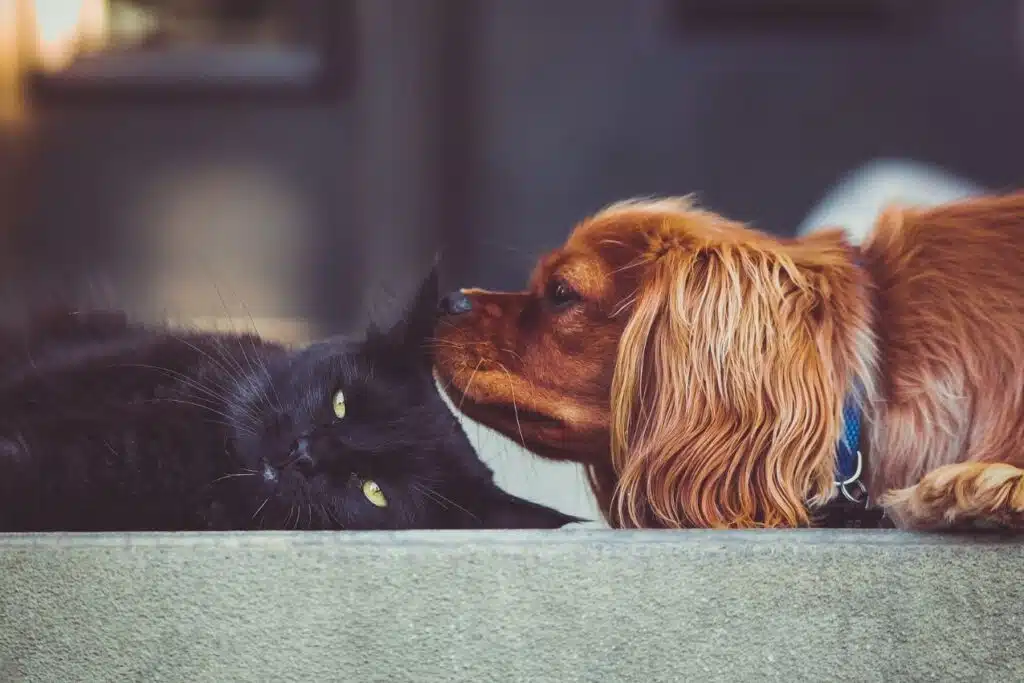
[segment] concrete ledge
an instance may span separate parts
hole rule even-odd
[[[1024,538],[914,535],[896,531],[650,532],[572,530],[548,532],[258,533],[236,534],[0,535],[0,680],[7,681],[433,681],[917,681],[921,680],[1024,681]]]

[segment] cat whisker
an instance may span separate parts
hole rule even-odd
[[[240,422],[232,419],[232,420],[227,421],[208,418],[206,421],[211,424],[219,425],[245,433],[251,436],[258,437],[259,435],[256,426],[250,421],[244,421]]]
[[[232,421],[233,420],[232,416],[228,414],[201,403],[182,399],[164,398],[157,399],[150,399],[145,402],[148,403],[162,403],[160,402],[175,403],[188,405],[203,409]]]
[[[206,351],[197,346],[181,336],[172,334],[171,336],[177,341],[185,345],[194,350],[213,363],[227,374],[229,378],[236,380],[240,379],[242,375],[236,375],[232,370]],[[236,368],[241,371],[240,367]],[[226,356],[223,360],[227,360]]]
[[[238,420],[233,417],[219,411],[209,404],[205,402],[201,396],[194,396],[195,401],[189,401],[182,398],[153,398],[145,402],[158,403],[162,401],[171,402],[186,403],[205,410],[216,415],[222,416],[226,420],[220,420],[206,419],[208,423],[238,430],[254,436],[258,436],[258,425],[254,419],[243,419]],[[238,416],[242,419],[248,416]]]
[[[345,525],[335,516],[330,507],[322,504],[321,505],[322,508],[327,515],[329,521],[336,525],[337,525],[338,529],[343,530],[345,529]]]
[[[479,521],[479,517],[471,512],[467,509],[433,489],[426,487],[413,484],[422,492],[427,496],[431,497],[443,507],[447,508],[439,501],[444,501],[461,510],[470,516]]]
[[[223,371],[229,379],[239,385],[247,385],[257,390],[257,396],[263,399],[266,394],[260,395],[259,388],[252,375],[247,373],[232,355],[228,353],[222,339],[215,339],[213,343],[220,360],[196,347],[186,340],[180,337],[175,337],[181,342],[197,350]],[[250,407],[242,406],[246,413],[252,418],[254,422],[258,423],[258,417]],[[232,331],[235,329],[232,324]]]
[[[242,477],[248,477],[255,476],[255,473],[251,472],[239,472],[241,473],[236,473],[224,475],[215,479],[211,483],[211,485],[220,481],[231,478]]]
[[[120,455],[107,440],[104,439],[103,442],[104,446],[116,457],[120,458]],[[23,441],[23,437],[19,434],[19,439]]]
[[[283,411],[281,400],[272,377],[263,359],[257,352],[254,342],[250,338],[250,343],[255,357],[263,372],[267,380],[267,384],[273,393],[276,400],[276,410]],[[257,337],[261,337],[258,328],[250,311],[244,301],[239,296],[239,301],[246,313]]]
[[[268,496],[252,515],[251,519],[255,519],[257,515],[261,512],[269,501],[271,496]]]
[[[116,367],[151,369],[162,373],[169,377],[180,380],[187,385],[200,391],[207,395],[214,400],[220,402],[224,401],[225,397],[206,385],[199,382],[178,371],[172,369],[159,366],[143,364],[120,364]]]
[[[264,398],[269,405],[273,406],[269,396],[259,382],[256,382],[252,376],[256,374],[256,369],[250,357],[246,352],[240,337],[238,335],[238,347],[250,369],[253,388],[257,390]],[[229,309],[218,285],[214,281],[213,285],[223,305],[229,321],[233,320]],[[233,323],[231,323],[233,332],[237,335],[234,329]]]
[[[215,347],[219,357],[224,362],[216,364],[232,379],[236,382],[241,383],[247,378],[244,370],[234,357],[228,352],[222,338],[215,339]]]
[[[420,486],[414,483],[412,485],[415,489],[420,491],[426,497],[447,511],[448,507],[442,501],[434,497],[433,490],[426,487]]]
[[[204,393],[219,405],[227,403],[226,393],[220,393],[210,386],[197,381],[178,371],[165,367],[141,364],[125,364],[120,367],[136,367],[147,368],[162,372],[169,376],[177,379],[189,386]],[[221,364],[207,352],[179,336],[170,335],[176,340],[195,350],[226,372],[229,378],[238,381],[232,372]],[[246,407],[245,414],[249,419],[250,424],[254,427],[258,425],[258,416]],[[226,391],[226,386],[220,388]]]
[[[231,429],[235,429],[254,437],[258,437],[257,432],[250,428],[241,424],[236,424],[214,419],[207,419],[203,421],[209,424],[222,426]]]
[[[234,374],[234,380],[238,387],[246,387],[252,394],[255,404],[263,404],[274,407],[262,385],[262,380],[258,377],[255,369],[247,358],[240,339],[238,345],[251,368],[248,372],[244,369],[239,361],[231,355],[223,340],[218,340],[217,345],[218,354],[233,366],[236,370]],[[246,411],[254,415],[253,409],[247,405]],[[238,337],[237,333],[234,338]]]

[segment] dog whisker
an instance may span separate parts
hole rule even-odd
[[[536,383],[530,378],[518,374],[518,378],[522,381],[526,382],[529,386],[534,392],[538,391]],[[503,370],[507,373],[512,374],[508,367],[500,363],[498,363],[499,368]],[[520,360],[525,366],[525,361],[522,361],[520,356]]]
[[[485,341],[468,341],[456,342],[435,338],[431,338],[424,343],[429,347],[436,345],[464,350],[468,347],[477,346],[489,346],[491,342]]]
[[[634,291],[631,295],[621,300],[611,314],[611,318],[616,318],[636,303],[637,299],[637,293]]]
[[[618,268],[611,271],[611,274],[614,275],[649,264],[650,259],[646,256],[642,256]]]
[[[515,396],[514,384],[511,373],[502,365],[501,369],[506,375],[508,379],[508,384],[512,400],[513,409],[521,445],[524,449],[529,450],[527,447],[521,425],[516,397]]]
[[[510,355],[517,359],[521,364],[526,365],[525,361],[522,356],[510,348],[505,347],[501,349],[502,352]]]
[[[486,240],[479,240],[479,245],[492,247],[506,251],[517,256],[521,257],[526,261],[532,262],[537,257],[533,253],[521,248]]]
[[[476,374],[483,362],[483,359],[481,358],[472,372],[461,397],[458,408],[458,409],[461,414],[463,404],[470,391],[472,383],[476,376]]]

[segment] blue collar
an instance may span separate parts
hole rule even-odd
[[[893,522],[886,516],[884,508],[871,505],[863,479],[865,462],[860,448],[863,416],[861,409],[864,393],[860,383],[854,385],[845,399],[842,410],[843,432],[836,446],[834,485],[842,495],[837,496],[817,511],[817,525],[826,528],[894,528]],[[854,258],[855,265],[860,265],[859,259]]]
[[[843,408],[843,434],[837,445],[836,456],[836,470],[835,485],[848,500],[857,503],[866,503],[866,490],[861,480],[863,472],[863,458],[860,448],[861,426],[861,415],[858,392],[852,392],[846,398]]]
[[[843,433],[837,445],[836,456],[835,485],[848,501],[868,505],[866,488],[861,480],[863,473],[863,457],[860,449],[861,425],[860,396],[864,395],[858,382],[845,398],[842,414],[843,422]],[[857,267],[861,268],[861,259],[855,256],[854,263]]]
[[[841,495],[816,510],[815,526],[826,528],[894,528],[891,520],[886,516],[884,508],[871,505],[866,488],[862,481],[864,461],[859,447],[863,417],[860,409],[862,392],[856,390],[847,395],[843,408],[844,432],[836,446],[835,486]]]

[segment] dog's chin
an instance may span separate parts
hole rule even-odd
[[[446,392],[456,407],[468,417],[497,431],[536,455],[553,460],[568,460],[578,462],[590,462],[607,456],[608,433],[579,433],[559,417],[529,408],[512,401],[488,400],[466,393],[453,382],[447,382]]]

